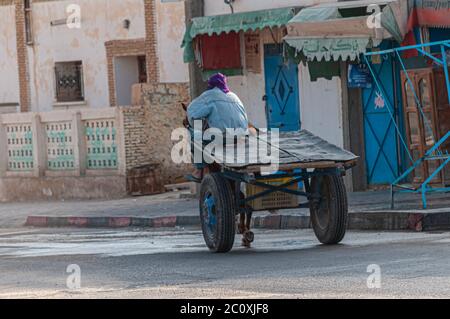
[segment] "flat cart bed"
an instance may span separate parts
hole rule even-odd
[[[310,208],[312,226],[319,241],[325,244],[336,244],[342,240],[346,231],[348,211],[346,190],[342,178],[346,170],[357,164],[357,156],[322,139],[305,130],[297,132],[280,133],[279,143],[275,144],[264,138],[257,138],[259,142],[277,148],[276,154],[271,154],[273,160],[278,160],[277,172],[263,173],[260,169],[269,167],[266,161],[262,162],[251,153],[248,138],[242,141],[245,145],[245,152],[236,153],[236,144],[226,145],[224,154],[234,154],[231,158],[224,157],[220,152],[211,155],[203,153],[206,160],[214,163],[210,168],[210,172],[203,179],[200,190],[200,214],[204,239],[209,249],[215,252],[227,252],[232,248],[236,231],[236,216],[240,214],[239,231],[243,236],[242,244],[248,247],[255,237],[249,228],[253,211],[292,208]],[[307,199],[302,202],[298,199],[302,197]],[[199,148],[199,143],[193,146]],[[246,186],[244,191],[242,185]]]
[[[352,153],[330,143],[306,130],[302,130],[297,132],[283,132],[279,134],[279,143],[271,143],[271,140],[264,137],[253,137],[247,138],[241,143],[245,143],[245,154],[237,154],[235,144],[228,145],[224,147],[224,154],[233,154],[233,158],[228,158],[222,154],[204,154],[205,159],[218,163],[226,169],[245,172],[252,172],[260,170],[261,167],[267,166],[267,163],[261,162],[259,157],[250,153],[250,143],[252,138],[269,149],[272,147],[277,150],[276,158],[274,158],[279,164],[280,170],[300,168],[320,168],[343,167],[350,168],[356,164],[358,157]],[[194,143],[194,147],[203,150],[203,145],[198,143]]]

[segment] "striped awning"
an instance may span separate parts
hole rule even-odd
[[[408,0],[409,4],[409,20],[408,25],[409,29],[415,26],[422,26],[442,28],[450,28],[450,0]]]

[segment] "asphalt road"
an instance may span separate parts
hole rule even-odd
[[[211,254],[205,248],[201,234],[197,229],[148,231],[136,230],[2,229],[0,235],[0,298],[194,298],[198,297],[215,298],[346,298],[405,298],[409,297],[426,298],[450,297],[450,233],[401,233],[349,232],[340,246],[323,246],[318,244],[311,230],[267,231],[256,231],[256,244],[250,249],[240,247],[238,236],[233,252],[226,254]],[[78,265],[81,272],[80,289],[69,289],[66,282],[70,274],[66,272],[68,265]],[[367,280],[375,278],[367,269],[380,269],[380,288],[368,288]]]

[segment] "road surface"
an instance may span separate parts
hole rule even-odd
[[[257,230],[254,248],[248,249],[239,246],[239,237],[236,237],[235,249],[229,254],[211,254],[205,248],[201,232],[195,229],[160,230],[34,229],[2,229],[0,233],[0,298],[237,298],[404,298],[408,297],[429,298],[450,297],[450,233],[407,233],[349,232],[340,246],[320,246],[311,230]],[[80,281],[67,279],[79,271],[72,267],[79,267]]]

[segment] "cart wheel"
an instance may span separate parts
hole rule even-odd
[[[342,176],[333,175],[314,176],[311,181],[311,191],[319,193],[320,199],[318,200],[310,206],[310,212],[313,229],[318,240],[324,244],[337,244],[343,239],[346,231],[348,215],[347,193]]]
[[[200,193],[200,216],[202,227],[203,235],[207,246],[211,251],[221,253],[230,251],[233,247],[235,235],[235,212],[236,212],[232,189],[229,182],[218,173],[213,173],[206,176],[202,181]]]

